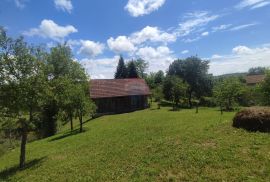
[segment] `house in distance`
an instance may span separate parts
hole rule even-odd
[[[90,81],[90,97],[95,103],[97,107],[97,114],[104,114],[123,113],[135,111],[144,109],[148,107],[148,97],[150,94],[150,90],[144,79],[98,79]]]
[[[245,77],[246,83],[248,86],[254,86],[262,82],[264,81],[262,80],[264,80],[266,76],[264,75],[249,75]]]

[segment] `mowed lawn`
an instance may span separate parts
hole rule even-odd
[[[195,110],[182,110],[175,112],[169,111],[171,108],[163,108],[159,110],[151,109],[125,114],[101,117],[85,124],[85,132],[80,134],[76,133],[71,134],[67,131],[46,139],[27,144],[27,158],[28,164],[26,169],[20,171],[15,167],[18,163],[19,149],[12,151],[0,158],[0,180],[7,181],[223,181],[270,181],[270,135],[265,133],[252,133],[230,127],[234,113],[224,113],[223,117],[216,109],[203,108],[199,110],[199,114],[195,114]]]

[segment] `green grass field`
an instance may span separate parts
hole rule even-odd
[[[80,134],[75,132],[72,134],[67,131],[61,133],[53,137],[27,144],[27,167],[23,171],[16,168],[19,156],[19,149],[9,152],[0,158],[0,180],[7,181],[223,181],[270,181],[270,135],[265,133],[252,133],[230,127],[234,113],[224,113],[223,117],[216,109],[200,109],[199,114],[195,114],[195,110],[182,110],[175,112],[169,111],[170,108],[163,108],[159,110],[151,109],[126,114],[100,117],[85,124],[85,132]]]

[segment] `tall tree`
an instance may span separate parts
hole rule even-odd
[[[25,164],[25,154],[28,131],[36,124],[35,115],[40,112],[41,106],[43,102],[46,97],[46,91],[47,89],[46,78],[44,74],[43,64],[33,56],[32,51],[33,49],[28,46],[24,41],[22,37],[17,39],[13,40],[7,37],[4,31],[1,31],[1,50],[0,54],[1,59],[0,70],[2,71],[1,76],[4,80],[4,81],[0,88],[1,97],[1,106],[6,109],[5,117],[13,117],[13,119],[18,121],[18,128],[20,132],[21,138],[20,168],[23,168]]]
[[[149,66],[148,62],[144,61],[146,60],[140,59],[138,59],[134,61],[134,63],[137,69],[138,74],[140,78],[146,78],[146,70],[147,70]]]
[[[124,60],[122,56],[121,55],[118,63],[117,69],[115,73],[115,79],[122,79],[127,78],[127,70]]]
[[[134,62],[135,61],[130,61],[128,64],[128,69],[127,67],[128,73],[127,79],[128,78],[139,78],[139,77],[136,66]]]
[[[184,60],[177,60],[172,63],[169,67],[168,75],[174,75],[178,76],[184,80],[189,86],[187,89],[188,96],[189,106],[192,107],[192,97],[195,96],[198,98],[202,97],[201,96],[211,92],[212,86],[211,76],[208,73],[209,65],[209,61],[204,61],[197,57],[190,57]]]

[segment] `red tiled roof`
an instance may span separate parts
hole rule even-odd
[[[251,76],[246,76],[246,78],[245,79],[247,84],[256,84],[260,83],[265,79],[265,75],[249,75]]]
[[[118,97],[136,95],[150,95],[150,90],[144,79],[99,79],[95,80],[91,80],[90,83],[90,97],[94,99],[95,98],[103,98]]]

